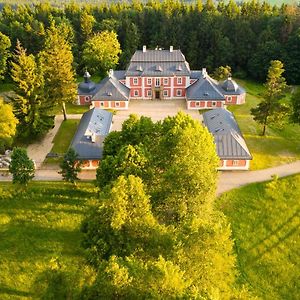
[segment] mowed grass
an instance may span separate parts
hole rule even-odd
[[[67,120],[62,122],[62,123],[56,135],[53,140],[53,146],[51,150],[51,153],[56,153],[60,155],[60,157],[54,158],[46,158],[45,162],[43,163],[50,164],[54,164],[59,163],[62,159],[62,157],[67,151],[73,138],[79,124],[80,120],[74,119],[69,119]]]
[[[37,279],[43,274],[53,267],[54,261],[58,263],[61,269],[66,270],[70,276],[83,276],[81,280],[85,279],[83,273],[85,259],[80,245],[81,239],[80,225],[91,202],[95,195],[95,190],[93,185],[89,183],[79,183],[77,188],[69,184],[60,182],[34,182],[29,185],[27,191],[19,191],[10,183],[0,183],[0,299],[31,299],[33,292],[36,288],[34,282],[38,281],[39,286],[45,284],[44,280],[40,281]]]
[[[299,299],[300,291],[300,217],[299,210],[300,188],[300,175],[296,175],[267,183],[252,184],[242,188],[234,190],[222,195],[218,201],[218,206],[230,220],[234,238],[241,283],[248,284],[250,288],[255,294],[263,299],[282,300],[292,300]]]
[[[247,91],[246,103],[239,106],[229,106],[228,109],[233,112],[239,125],[253,158],[250,165],[252,170],[262,169],[290,162],[300,159],[300,125],[288,124],[280,129],[273,126],[268,127],[266,136],[261,136],[262,126],[256,123],[251,115],[250,110],[252,107],[256,107],[261,100],[261,97],[264,90],[263,85],[250,81],[240,80],[238,81]],[[287,102],[290,98],[290,93],[285,97]]]

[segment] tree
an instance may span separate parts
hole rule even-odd
[[[49,111],[48,103],[45,102],[43,95],[43,90],[44,82],[43,73],[33,54],[27,55],[26,50],[21,45],[18,40],[11,71],[12,77],[15,83],[15,89],[16,96],[12,98],[12,103],[14,108],[14,112],[19,122],[18,125],[18,135],[24,138],[32,138],[40,136],[53,126],[53,117],[48,115]]]
[[[93,72],[99,72],[103,75],[110,69],[115,67],[117,65],[121,52],[120,45],[117,38],[117,34],[115,32],[103,31],[95,35],[86,42],[83,47],[84,48],[83,53],[83,60],[87,68]]]
[[[44,75],[45,81],[44,93],[45,101],[54,108],[58,105],[61,105],[65,102],[72,102],[76,99],[77,89],[73,67],[73,55],[71,49],[71,47],[58,27],[57,28],[53,22],[46,33],[45,45],[43,50],[40,54]],[[64,108],[63,110],[65,114]]]
[[[298,87],[294,92],[291,99],[292,103],[292,114],[291,118],[294,123],[296,123],[300,124],[300,88]]]
[[[91,16],[86,10],[84,10],[81,15],[80,18],[80,27],[82,36],[84,41],[88,39],[92,34],[93,30],[93,27],[95,23],[95,19],[92,14]]]
[[[282,75],[284,71],[282,62],[277,60],[272,60],[268,72],[267,81],[265,85],[266,89],[264,96],[264,100],[260,102],[256,108],[251,108],[251,113],[253,116],[255,121],[263,125],[262,135],[265,135],[267,126],[270,124],[275,123],[279,121],[278,119],[282,119],[287,112],[287,107],[283,104],[280,103],[287,85],[285,79]]]
[[[4,103],[3,99],[1,97],[0,99],[0,117],[1,115],[0,124],[0,153],[2,149],[3,150],[6,145],[11,145],[12,141],[12,139],[15,135],[16,133],[16,129],[18,122],[17,118],[14,115],[12,106],[9,104]]]
[[[231,67],[229,66],[221,66],[217,68],[216,68],[213,74],[213,78],[219,81],[222,80],[223,80],[229,77],[230,75],[231,77]]]
[[[79,180],[78,175],[78,174],[81,170],[81,168],[80,164],[78,160],[78,156],[73,148],[69,148],[67,152],[64,156],[62,163],[60,165],[61,169],[60,174],[62,174],[63,179],[68,182],[75,183],[76,180]]]
[[[11,157],[11,162],[9,168],[9,172],[12,174],[13,178],[13,183],[18,183],[23,185],[27,185],[30,180],[34,178],[35,169],[33,160],[32,160],[28,157],[26,149],[16,147],[18,148],[14,148]]]
[[[10,54],[9,49],[11,46],[11,42],[8,36],[7,36],[0,32],[0,80],[4,79],[4,75],[6,71],[7,67],[7,59],[9,58]]]

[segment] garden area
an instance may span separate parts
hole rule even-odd
[[[267,128],[266,136],[261,136],[262,127],[254,121],[252,115],[251,117],[250,109],[256,106],[261,101],[261,97],[264,90],[263,85],[249,80],[238,80],[238,83],[245,88],[247,93],[246,102],[244,105],[236,106],[228,106],[229,110],[234,113],[236,119],[239,125],[248,147],[253,157],[253,159],[250,165],[252,170],[264,169],[278,165],[288,163],[300,159],[300,125],[290,124],[285,124],[282,128],[278,128],[271,126]],[[288,93],[285,100],[289,101],[291,93]]]
[[[53,140],[53,146],[51,150],[52,155],[53,154],[57,154],[59,156],[55,157],[47,157],[45,161],[43,162],[46,164],[57,164],[61,162],[63,156],[67,151],[73,138],[78,126],[80,120],[76,119],[69,119],[67,120],[62,122],[62,123],[58,131]]]
[[[31,298],[42,299],[42,293],[47,293],[47,299],[51,299],[51,285],[47,286],[49,280],[55,281],[54,276],[58,276],[56,282],[64,286],[62,277],[64,273],[69,280],[67,285],[74,285],[79,290],[85,278],[89,277],[89,268],[85,267],[83,251],[80,245],[81,241],[80,224],[92,200],[95,196],[95,187],[89,183],[78,183],[77,188],[70,184],[58,182],[31,182],[26,191],[17,189],[10,183],[0,183],[0,237],[1,241],[0,248],[0,299],[27,299]],[[80,277],[80,282],[76,281]]]
[[[231,191],[222,195],[217,201],[218,205],[228,218],[231,224],[237,257],[238,267],[240,274],[240,282],[249,286],[250,290],[256,295],[266,299],[278,300],[283,299],[287,300],[289,299],[293,300],[299,298],[300,288],[299,280],[300,272],[299,258],[300,228],[299,204],[300,194],[300,174],[282,179],[275,179],[270,182],[253,184]]]

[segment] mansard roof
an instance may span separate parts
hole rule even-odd
[[[189,76],[191,72],[189,65],[181,51],[182,50],[173,50],[171,47],[170,50],[148,50],[145,48],[142,50],[137,50],[132,57],[128,68],[125,75],[128,76],[175,76]]]
[[[230,77],[224,81],[223,82],[219,84],[219,88],[222,92],[223,94],[228,95],[240,95],[245,93],[245,90],[241,87]]]
[[[130,89],[123,84],[119,82],[119,79],[115,76],[121,77],[123,76],[121,72],[117,72],[111,70],[109,76],[105,78],[100,82],[100,86],[98,89],[97,93],[92,97],[92,101],[99,100],[109,100],[124,101],[128,101]]]
[[[201,70],[203,71],[193,71],[192,74],[192,79],[197,79],[197,81],[195,82],[187,88],[187,92],[186,94],[187,100],[222,100],[226,101],[224,96],[221,92],[218,87],[218,83],[207,74],[205,69]]]
[[[209,131],[214,137],[216,148],[218,155],[221,159],[242,159],[251,160],[252,157],[243,137],[238,125],[232,113],[225,109],[220,108],[209,111],[203,114],[204,125],[205,124]]]
[[[81,82],[78,86],[78,94],[81,95],[93,95],[97,92],[99,85],[90,80],[91,76],[88,71],[85,71],[84,76],[84,82]]]
[[[112,113],[98,108],[94,108],[84,113],[81,119],[76,132],[70,146],[75,150],[78,156],[78,159],[83,160],[95,159],[97,160],[102,158],[103,152],[103,143],[106,136],[109,133],[112,121]]]

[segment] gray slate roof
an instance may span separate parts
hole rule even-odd
[[[128,76],[170,76],[176,75],[177,76],[189,76],[191,72],[189,65],[184,56],[180,50],[147,50],[144,52],[141,50],[137,50],[132,57],[128,68],[125,75]]]
[[[194,76],[198,76],[199,79],[197,81],[187,88],[187,92],[186,94],[187,100],[221,100],[225,101],[225,97],[224,96],[219,89],[216,82],[212,78],[207,75],[203,77],[203,74],[199,75],[199,73],[194,72],[193,74]]]
[[[100,82],[100,85],[96,94],[92,97],[92,101],[101,100],[109,100],[124,101],[128,101],[130,90],[130,89],[123,84],[119,82],[115,75],[115,70],[114,72]],[[117,73],[118,77],[121,73]]]
[[[211,134],[213,134],[215,142],[218,155],[221,159],[240,159],[251,160],[252,157],[243,137],[238,125],[232,113],[225,109],[219,108],[207,112],[203,114],[204,123],[208,129]]]
[[[84,113],[81,119],[76,132],[74,136],[70,146],[77,152],[79,160],[86,160],[93,159],[97,160],[102,158],[103,152],[103,143],[106,136],[109,132],[111,126],[113,114],[109,112],[98,108],[94,108]],[[92,142],[91,134],[95,136],[95,142]]]

